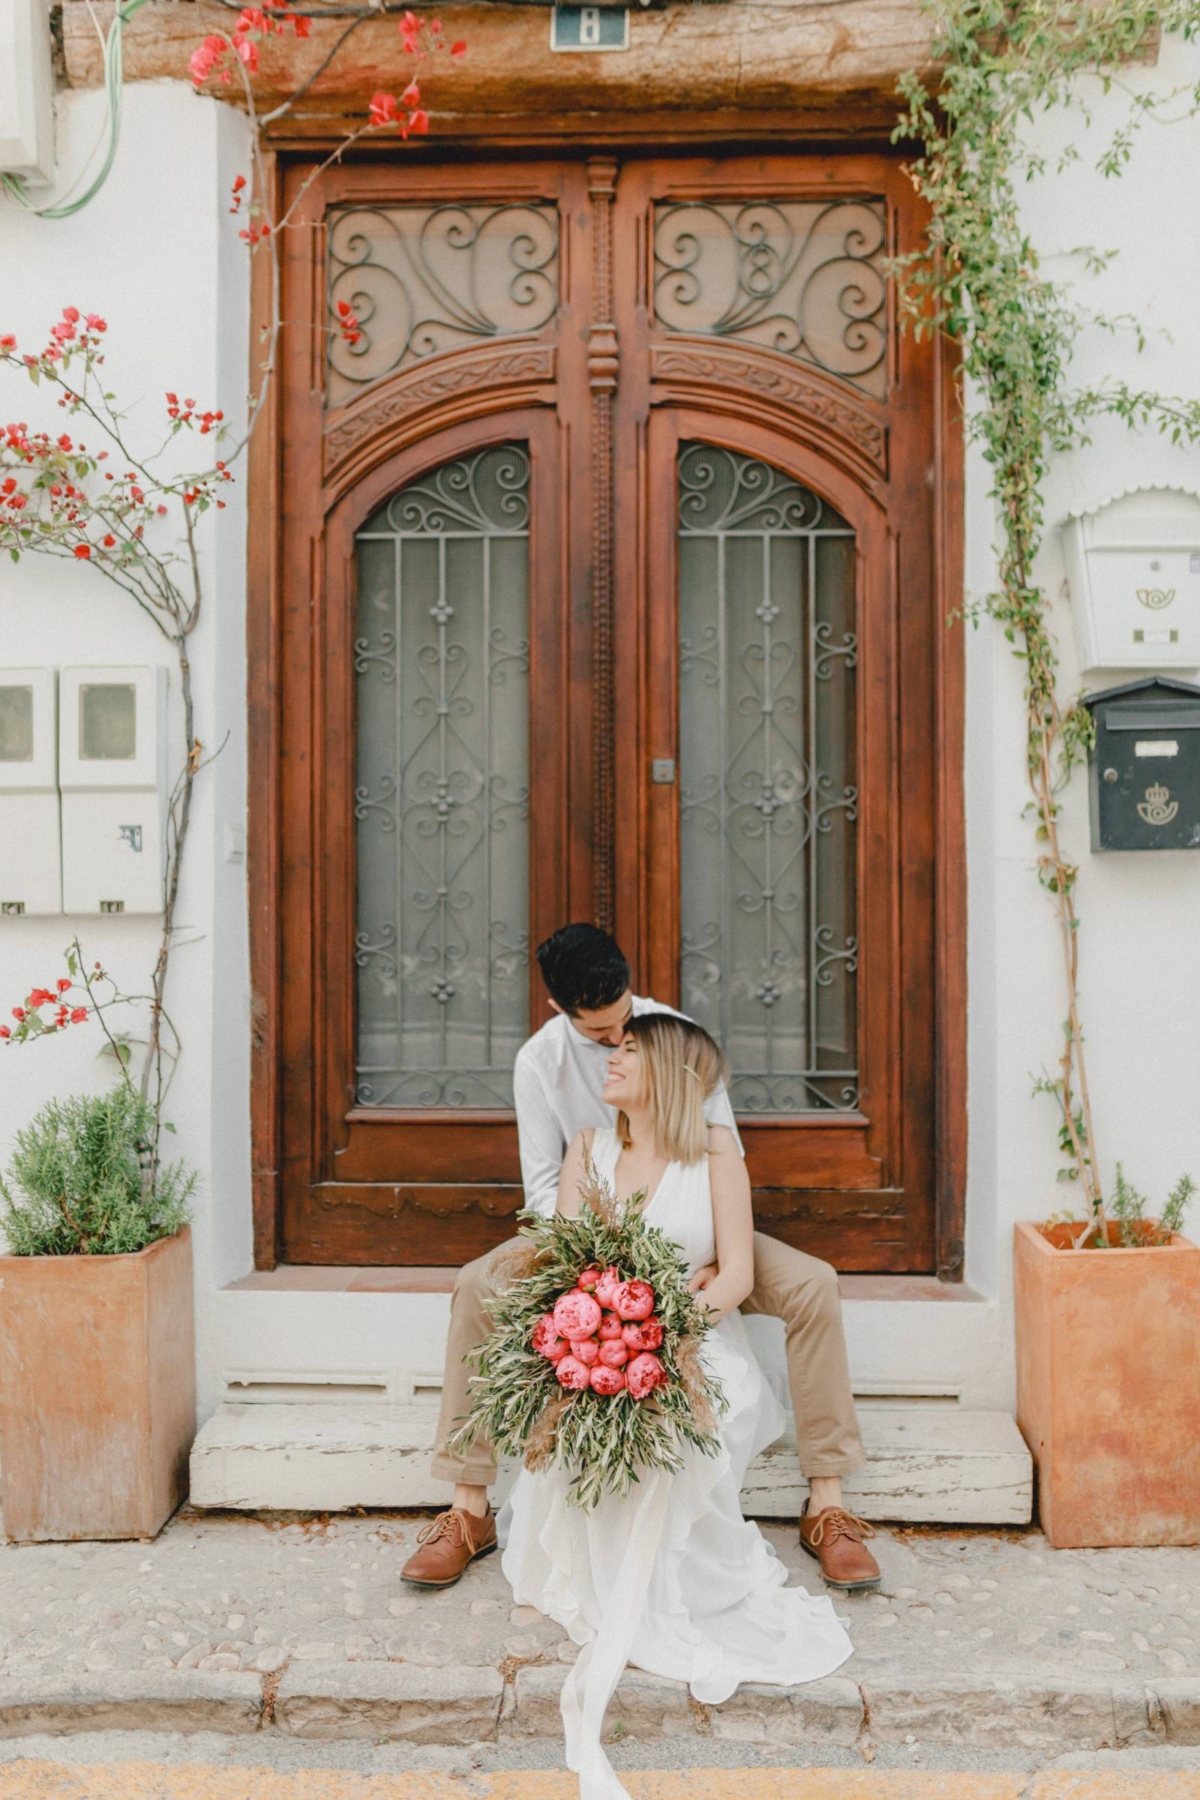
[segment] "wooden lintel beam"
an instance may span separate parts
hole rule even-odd
[[[544,140],[581,131],[621,139],[652,128],[702,140],[717,131],[791,128],[840,139],[888,130],[898,111],[897,77],[907,69],[931,70],[931,23],[919,0],[731,0],[721,5],[674,4],[630,14],[630,50],[611,54],[555,54],[550,50],[548,13],[540,7],[491,3],[442,8],[447,39],[466,38],[470,52],[459,66],[433,60],[421,68],[423,92],[438,135]],[[402,88],[413,73],[393,18],[370,18],[363,22],[279,130],[289,139],[320,139],[361,120],[372,92]],[[188,79],[188,56],[207,32],[229,29],[236,14],[210,0],[152,0],[130,21],[125,34],[126,80]],[[339,21],[313,19],[310,38],[272,37],[263,45],[255,90],[264,113],[297,91],[320,66],[345,26]],[[63,29],[68,84],[76,88],[97,85],[103,75],[96,26],[111,19],[111,0],[64,0]],[[240,92],[236,83],[212,91],[236,104]]]

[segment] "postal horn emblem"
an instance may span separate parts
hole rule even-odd
[[[1174,820],[1178,811],[1178,802],[1170,799],[1170,792],[1168,788],[1157,783],[1146,788],[1144,800],[1137,805],[1137,810],[1143,821],[1150,825],[1157,826],[1165,825]]]
[[[1167,590],[1155,588],[1139,588],[1136,592],[1137,599],[1145,607],[1151,610],[1160,610],[1166,607],[1175,599],[1176,589]]]

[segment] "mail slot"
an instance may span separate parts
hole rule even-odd
[[[1095,742],[1089,757],[1092,850],[1200,849],[1200,687],[1159,676],[1115,687],[1084,698],[1095,719]]]

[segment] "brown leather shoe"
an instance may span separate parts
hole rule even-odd
[[[808,1515],[807,1504],[798,1524],[800,1546],[819,1561],[823,1578],[829,1586],[843,1590],[876,1588],[882,1578],[879,1566],[863,1540],[875,1535],[873,1527],[841,1508],[829,1507],[814,1515]]]
[[[492,1553],[497,1547],[495,1518],[491,1511],[483,1518],[463,1510],[450,1509],[440,1514],[422,1529],[418,1537],[420,1547],[401,1569],[401,1578],[407,1583],[423,1588],[444,1588],[456,1583],[474,1559]]]

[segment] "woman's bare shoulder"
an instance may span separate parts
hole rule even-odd
[[[716,1156],[727,1155],[731,1153],[740,1154],[735,1136],[728,1127],[720,1125],[710,1125],[707,1132],[709,1154]]]

